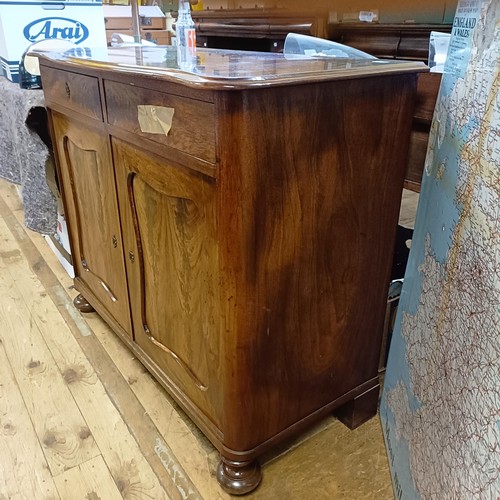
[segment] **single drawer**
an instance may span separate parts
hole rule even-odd
[[[65,71],[42,66],[41,71],[42,83],[46,100],[51,101],[86,116],[103,121],[98,80],[98,78]]]
[[[104,83],[108,123],[158,143],[178,150],[211,163],[215,163],[215,119],[214,104],[166,93],[149,90],[144,88],[107,80]],[[145,125],[143,120],[139,121],[139,112],[143,113],[146,108],[147,113],[152,111],[151,125],[155,131]],[[172,113],[171,122],[166,124],[162,114]]]
[[[358,31],[348,32],[342,34],[340,42],[344,44],[361,50],[377,57],[386,58],[396,58],[397,48],[400,40],[399,33],[387,32],[374,33]]]
[[[402,31],[401,35],[401,39],[397,49],[397,58],[405,59],[405,58],[414,60],[418,59],[427,63],[429,52],[429,44],[430,32],[422,32]]]
[[[122,33],[126,30],[132,30],[132,17],[117,17],[111,16],[104,18],[105,24],[105,29],[110,31]],[[149,29],[166,30],[166,17],[150,17],[142,15],[138,18],[142,29]]]

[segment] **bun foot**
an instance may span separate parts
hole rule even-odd
[[[89,302],[80,294],[76,296],[73,302],[75,306],[79,311],[83,313],[87,313],[94,312],[95,310]]]
[[[217,479],[221,487],[227,492],[233,495],[243,495],[252,491],[259,485],[262,477],[260,466],[256,460],[239,462],[226,459],[222,457],[217,469]]]

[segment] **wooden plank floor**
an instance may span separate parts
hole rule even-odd
[[[198,499],[213,500],[230,498],[218,486],[214,476],[219,454],[96,313],[82,315],[73,307],[72,300],[76,294],[70,279],[41,236],[26,229],[22,223],[23,213],[16,187],[0,179],[0,499],[43,499],[94,500],[135,499]],[[379,418],[375,418],[352,432],[331,417],[295,440],[284,445],[263,460],[264,479],[258,490],[246,497],[253,499],[393,499],[392,490]]]

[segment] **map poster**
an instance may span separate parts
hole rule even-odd
[[[500,498],[500,0],[459,0],[445,69],[433,121],[410,255],[401,295],[384,384],[380,411],[396,499],[480,500]]]

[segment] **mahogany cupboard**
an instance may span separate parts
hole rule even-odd
[[[81,309],[94,307],[181,405],[222,454],[217,479],[226,490],[240,495],[258,486],[261,475],[256,458],[271,447],[334,410],[352,428],[376,413],[379,387],[377,372],[394,238],[398,216],[418,72],[426,69],[421,63],[338,60],[287,60],[281,55],[199,49],[196,64],[189,72],[177,70],[167,48],[110,48],[105,57],[47,54],[41,56],[42,80],[51,123],[76,272],[75,287],[82,293],[74,303]]]

